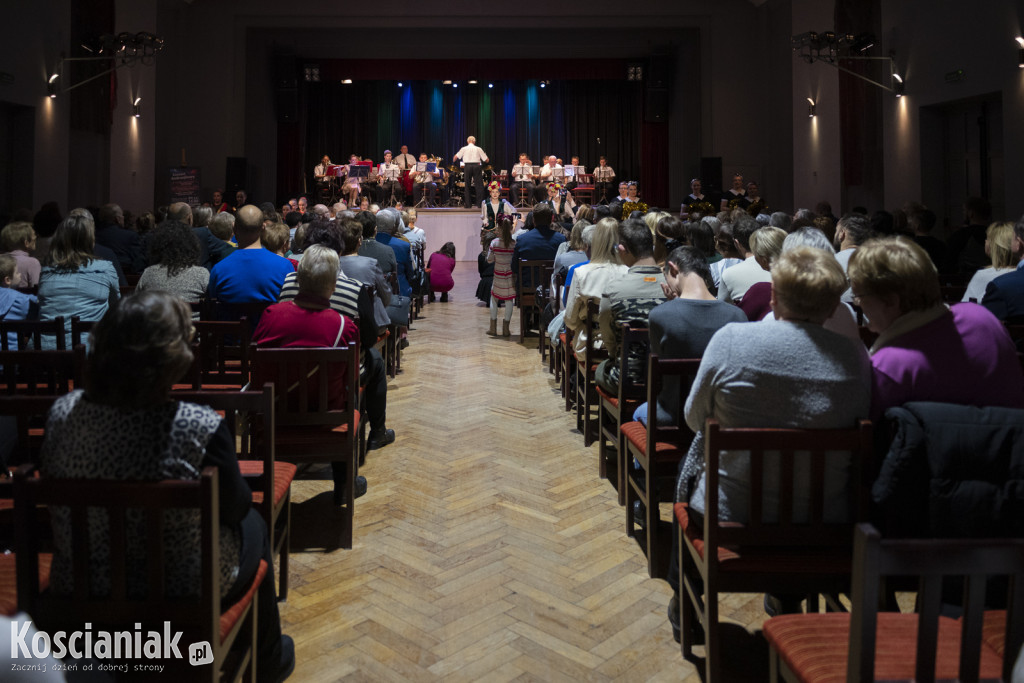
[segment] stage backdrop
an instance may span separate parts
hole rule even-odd
[[[633,179],[641,182],[641,196],[653,205],[667,198],[666,170],[667,124],[644,123],[644,84],[625,80],[623,63],[582,62],[578,69],[560,65],[559,74],[576,78],[544,82],[533,78],[493,80],[478,76],[476,85],[452,78],[458,86],[446,85],[439,79],[405,80],[356,78],[352,84],[340,83],[342,74],[366,76],[369,68],[375,68],[375,75],[394,76],[375,67],[348,62],[321,65],[322,82],[298,81],[298,122],[279,125],[279,196],[311,191],[313,167],[326,152],[335,163],[345,163],[351,153],[380,162],[386,148],[397,154],[404,143],[415,157],[422,152],[441,157],[446,167],[470,134],[487,153],[495,170],[511,169],[521,151],[527,152],[534,163],[541,166],[545,154],[555,154],[568,164],[572,155],[578,155],[589,173],[602,155],[606,156],[620,179]],[[426,68],[421,64],[404,70],[412,76],[437,73],[435,63]],[[517,63],[515,77],[532,71]]]

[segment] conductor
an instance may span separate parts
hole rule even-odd
[[[475,191],[477,202],[481,202],[484,194],[481,163],[490,161],[485,152],[479,147],[475,145],[476,140],[475,136],[468,136],[466,145],[457,152],[454,158],[463,161],[466,175],[466,180],[464,190],[464,199],[466,208],[475,206],[470,197],[470,189],[471,181]]]

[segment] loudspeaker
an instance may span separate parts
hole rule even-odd
[[[226,157],[225,185],[225,191],[233,200],[233,195],[240,189],[245,189],[248,193],[247,182],[247,159],[244,157]]]
[[[702,183],[702,190],[705,194],[712,193],[717,194],[721,192],[723,187],[722,183],[723,179],[722,172],[722,157],[702,157],[700,164],[700,173],[699,177]]]
[[[648,88],[645,93],[645,97],[644,118],[645,122],[663,123],[668,121],[669,111],[669,91],[661,89],[652,89]]]

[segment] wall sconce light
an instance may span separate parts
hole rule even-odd
[[[136,118],[140,118],[141,113],[140,108],[141,97],[136,97],[133,103],[133,116]]]
[[[1024,69],[1024,37],[1019,36],[1015,38],[1015,39],[1019,46],[1018,49],[1018,64],[1019,68]]]
[[[814,101],[809,97],[805,99],[807,99],[808,103],[808,114],[809,118],[814,118],[816,115],[816,106]]]
[[[903,97],[904,87],[904,83],[902,78],[897,74],[893,72],[892,77],[894,82],[893,85],[893,89],[897,98]]]
[[[57,81],[59,77],[59,74],[55,73],[49,77],[47,84],[47,90],[49,98],[56,98],[57,94]]]

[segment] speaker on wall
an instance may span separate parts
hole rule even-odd
[[[244,157],[226,157],[225,185],[225,191],[228,195],[227,201],[231,203],[234,199],[233,195],[240,189],[244,189],[248,192],[247,184],[248,176],[247,159]]]

